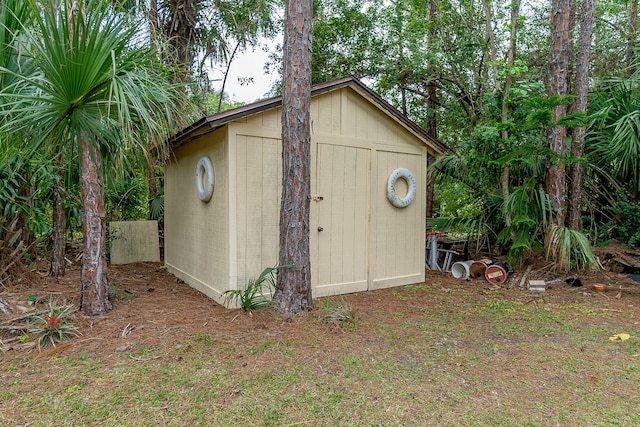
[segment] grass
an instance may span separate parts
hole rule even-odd
[[[391,291],[359,295],[340,303],[321,301],[315,311],[298,318],[300,326],[292,332],[275,315],[267,330],[248,327],[233,338],[215,330],[163,344],[134,347],[127,352],[104,355],[81,352],[42,359],[8,356],[0,362],[2,397],[0,425],[63,426],[91,425],[110,426],[226,426],[249,425],[272,426],[397,426],[408,425],[477,426],[640,425],[640,401],[636,392],[640,377],[640,332],[638,325],[601,308],[602,301],[594,299],[587,304],[550,304],[543,301],[525,302],[460,287],[451,292],[428,286],[399,288]],[[334,314],[336,306],[358,308],[357,328],[343,328],[339,334],[331,331],[324,319],[326,309]],[[607,338],[623,328],[633,336],[625,342],[611,342]],[[380,293],[385,302],[374,303]]]

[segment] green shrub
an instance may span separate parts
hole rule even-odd
[[[223,293],[224,299],[224,305],[227,307],[238,307],[245,311],[257,310],[266,307],[272,307],[274,303],[273,298],[275,295],[276,288],[277,272],[280,267],[268,267],[264,269],[258,278],[249,280],[243,289],[229,290]]]
[[[46,314],[33,317],[34,322],[34,326],[29,329],[29,333],[40,335],[38,342],[38,347],[41,348],[49,344],[55,347],[57,343],[63,342],[73,336],[78,336],[78,326],[73,323],[69,320],[69,316],[76,310],[72,305],[62,306],[58,306],[50,300]]]
[[[610,211],[614,214],[615,220],[609,222],[604,228],[610,230],[610,236],[615,238],[623,244],[634,247],[640,246],[640,203],[631,201],[624,192],[616,192],[614,195],[615,201],[615,205],[606,209]]]

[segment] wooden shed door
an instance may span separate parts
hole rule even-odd
[[[313,271],[317,278],[314,295],[316,297],[362,291],[368,288],[369,232],[370,204],[369,200],[370,188],[370,149],[318,143],[317,147],[316,170],[317,200],[313,202],[318,208],[318,224],[312,224],[311,233],[317,233],[318,255]]]

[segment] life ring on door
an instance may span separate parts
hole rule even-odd
[[[417,190],[416,180],[413,175],[408,169],[402,168],[397,168],[390,175],[387,182],[387,197],[393,206],[400,208],[408,207],[415,198]],[[395,190],[395,185],[398,179],[404,179],[409,187],[407,193],[402,199],[398,196]]]
[[[207,203],[209,202],[212,196],[214,188],[214,175],[213,166],[211,160],[208,156],[202,156],[197,163],[195,178],[197,194],[200,201]]]

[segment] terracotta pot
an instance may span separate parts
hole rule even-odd
[[[506,264],[502,263],[494,263],[487,267],[485,271],[485,278],[489,283],[496,284],[504,283],[507,278],[507,269]]]

